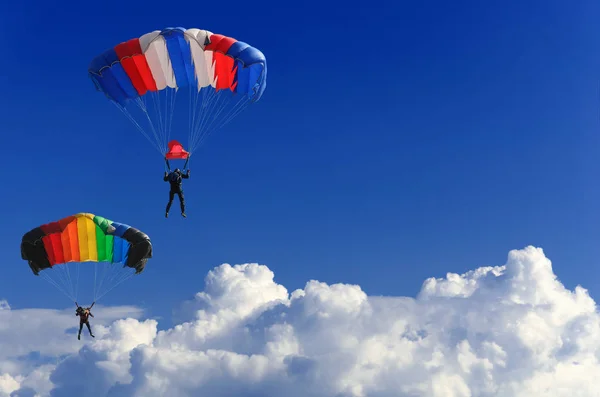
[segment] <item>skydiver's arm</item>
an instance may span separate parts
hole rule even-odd
[[[166,182],[168,181],[168,174],[166,171],[164,174],[163,180]]]
[[[182,174],[182,178],[187,179],[189,179],[190,175],[189,176],[190,170],[188,169],[186,173],[187,174]]]

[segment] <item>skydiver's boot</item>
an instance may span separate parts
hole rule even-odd
[[[78,333],[78,340],[80,340],[81,333]]]
[[[165,213],[165,218],[168,218],[168,212]]]
[[[187,217],[185,213],[186,212],[183,212],[181,213],[182,217],[186,218]]]

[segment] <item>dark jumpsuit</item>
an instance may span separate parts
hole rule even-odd
[[[179,198],[181,211],[183,214],[185,211],[185,203],[183,191],[181,187],[182,182],[182,178],[187,179],[189,178],[189,170],[185,175],[180,172],[175,172],[175,171],[165,175],[163,179],[166,183],[167,180],[170,184],[169,201],[166,207],[166,213],[168,213],[172,204],[175,194],[177,194]]]
[[[89,309],[85,310],[77,310],[75,315],[80,317],[79,335],[80,335],[84,324],[86,325],[88,329],[91,336],[93,336],[90,325],[88,320],[89,316],[94,317],[90,310]]]

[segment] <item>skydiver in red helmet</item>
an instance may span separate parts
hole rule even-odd
[[[165,171],[163,180],[170,183],[169,201],[166,207],[166,211],[165,216],[167,219],[169,212],[170,208],[172,204],[175,194],[177,194],[179,198],[181,211],[181,215],[186,218],[185,209],[185,203],[183,191],[181,186],[182,182],[182,179],[189,179],[190,170],[188,169],[184,175],[180,169],[176,168],[173,172],[167,173]]]

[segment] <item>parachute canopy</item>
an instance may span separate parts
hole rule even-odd
[[[181,144],[177,141],[173,140],[168,143],[168,147],[169,149],[165,156],[167,160],[180,159],[188,159],[189,155],[189,152],[185,150]]]
[[[127,267],[136,269],[136,273],[142,272],[148,259],[152,257],[152,245],[148,236],[137,229],[125,224],[118,223],[90,213],[79,213],[60,220],[39,226],[26,233],[22,238],[21,249],[22,259],[27,260],[32,271],[38,276],[40,271],[72,262],[97,262],[120,263]]]
[[[189,116],[184,119],[188,121],[189,137],[188,148],[190,155],[210,132],[219,128],[233,118],[250,103],[258,101],[265,90],[267,70],[266,59],[262,52],[246,43],[226,36],[195,28],[170,27],[162,30],[157,30],[118,44],[95,57],[89,65],[88,72],[97,89],[116,105],[164,156],[168,151],[167,144],[172,126],[176,95],[183,89],[189,91]],[[140,110],[139,116],[133,114]]]

